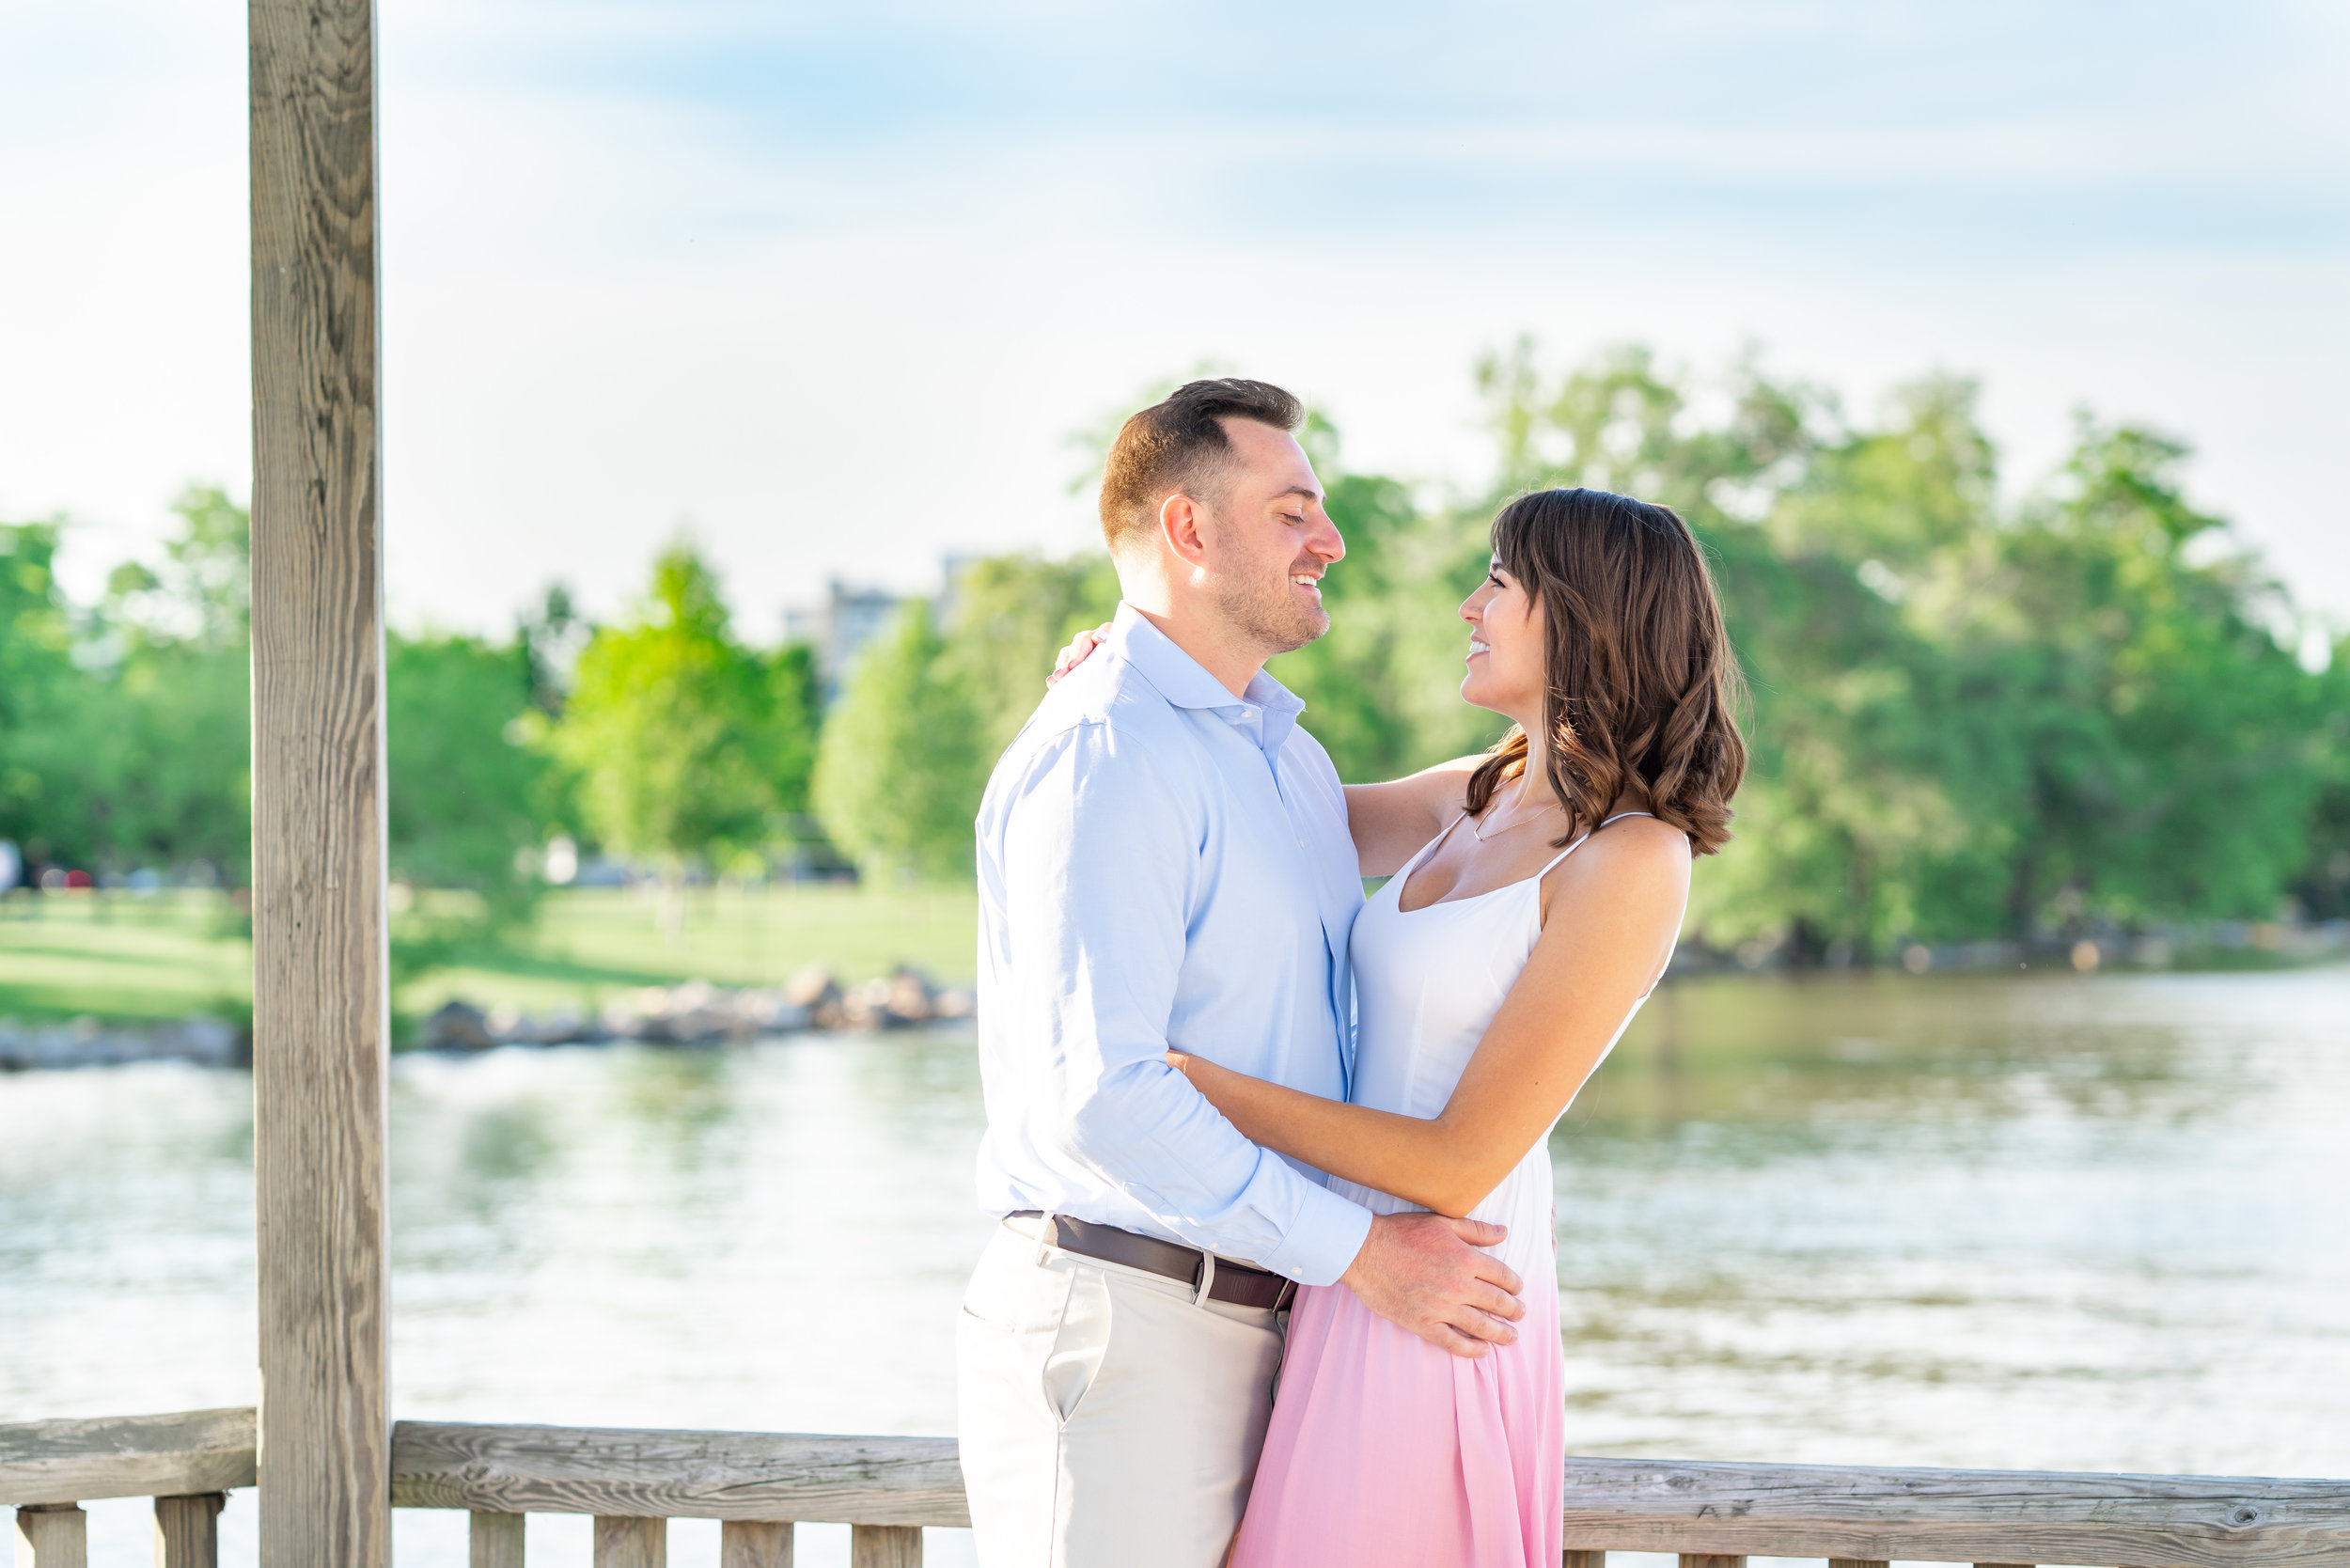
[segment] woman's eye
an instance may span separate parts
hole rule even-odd
[[[1506,586],[1496,573],[1489,572],[1486,581],[1497,588],[1507,588]]]

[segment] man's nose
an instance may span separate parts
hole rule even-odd
[[[1325,515],[1320,521],[1319,526],[1308,536],[1308,547],[1326,561],[1334,563],[1343,558],[1346,552],[1343,539],[1334,522]]]

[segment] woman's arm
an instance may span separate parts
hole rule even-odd
[[[1486,759],[1480,754],[1452,760],[1399,779],[1381,783],[1344,786],[1349,823],[1363,876],[1392,876],[1465,807],[1468,776]]]
[[[1686,839],[1665,825],[1642,818],[1595,839],[1562,865],[1548,920],[1529,962],[1478,1046],[1443,1112],[1431,1121],[1343,1104],[1270,1084],[1179,1052],[1169,1058],[1246,1137],[1317,1168],[1453,1217],[1464,1217],[1492,1191],[1553,1123],[1594,1068],[1637,1000],[1652,986],[1672,944],[1684,908],[1690,865]]]

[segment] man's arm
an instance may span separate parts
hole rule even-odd
[[[1079,725],[1040,752],[1007,813],[1001,854],[1012,984],[1003,1001],[1014,1010],[1019,1032],[1057,1070],[1058,1091],[1027,1096],[1028,1136],[1094,1169],[1194,1246],[1255,1262],[1308,1284],[1335,1283],[1360,1251],[1371,1216],[1246,1138],[1166,1061],[1167,1031],[1184,959],[1202,812],[1133,739],[1099,724]]]
[[[1030,767],[1007,815],[1001,856],[1013,980],[1010,996],[1021,1033],[1058,1066],[1059,1096],[1028,1095],[1029,1138],[1061,1150],[1147,1206],[1173,1232],[1208,1250],[1250,1260],[1308,1284],[1348,1283],[1372,1309],[1456,1354],[1473,1356],[1515,1339],[1517,1276],[1477,1247],[1500,1242],[1500,1228],[1423,1215],[1372,1216],[1248,1140],[1167,1062],[1167,1029],[1183,961],[1202,823],[1168,784],[1169,773],[1100,726],[1083,726],[1048,746]]]

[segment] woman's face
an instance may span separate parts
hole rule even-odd
[[[1490,565],[1488,576],[1462,604],[1460,613],[1470,628],[1470,641],[1462,695],[1470,703],[1503,714],[1531,728],[1540,724],[1546,678],[1543,609],[1538,597],[1504,569],[1496,557]]]

